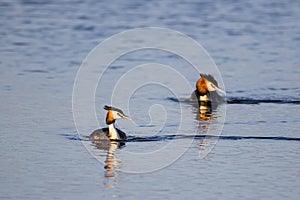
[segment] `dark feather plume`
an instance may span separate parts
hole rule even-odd
[[[200,73],[200,75],[201,77],[206,79],[211,82],[218,87],[218,83],[217,82],[213,76],[209,74],[204,74]]]
[[[125,115],[121,109],[110,106],[105,105],[104,108],[106,110],[110,110],[118,112],[124,115]]]

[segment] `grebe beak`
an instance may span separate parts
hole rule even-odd
[[[120,113],[117,113],[121,118],[129,120],[131,120],[133,119],[128,116],[124,115]]]
[[[226,94],[227,93],[223,90],[219,88],[212,83],[211,84],[211,85],[215,90],[220,92],[224,94],[225,96]]]
[[[208,86],[208,91],[217,91],[222,93],[226,95],[226,92],[218,87],[214,84],[211,82],[207,80],[206,79],[207,88]]]
[[[124,119],[131,120],[133,119],[129,117],[124,115],[122,118]]]

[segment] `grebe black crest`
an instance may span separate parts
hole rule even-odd
[[[109,126],[106,128],[104,128],[96,130],[90,135],[90,138],[95,141],[104,140],[126,140],[127,138],[126,134],[122,131],[116,128],[114,124],[116,120],[121,118],[124,119],[131,120],[131,118],[125,115],[123,111],[121,109],[114,107],[105,105],[103,110],[107,110],[106,120],[106,124]]]

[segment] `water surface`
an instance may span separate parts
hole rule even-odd
[[[300,156],[299,151],[300,98],[299,77],[300,5],[297,1],[280,1],[237,3],[233,1],[219,2],[202,1],[172,2],[134,1],[130,3],[115,1],[53,1],[16,0],[0,2],[0,54],[1,58],[0,89],[0,128],[0,162],[0,199],[165,199],[202,199],[299,199]],[[72,91],[76,73],[82,61],[97,44],[112,35],[131,28],[147,26],[165,27],[180,31],[193,38],[204,46],[218,66],[223,78],[228,100],[225,122],[221,136],[213,150],[203,158],[199,155],[207,145],[202,135],[207,133],[208,122],[197,120],[197,113],[193,105],[185,103],[184,108],[187,116],[185,122],[191,128],[185,130],[180,136],[173,138],[178,122],[178,102],[171,100],[175,97],[162,88],[142,88],[131,98],[131,113],[141,131],[125,121],[118,122],[119,127],[127,131],[130,138],[126,145],[115,149],[113,156],[118,160],[112,173],[104,169],[104,165],[89,154],[78,138],[72,114]],[[96,91],[95,103],[100,126],[104,126],[104,113],[101,107],[111,100],[107,94],[112,89],[106,84],[111,80],[116,80],[131,66],[154,61],[165,64],[174,64],[189,77],[188,81],[193,85],[199,76],[180,59],[161,53],[138,52],[114,63],[106,72],[106,77]],[[170,141],[184,141],[197,134],[190,147],[177,161],[162,169],[147,173],[127,173],[122,171],[122,167],[137,161],[132,158],[126,158],[124,151],[146,152],[161,148]],[[159,107],[151,108],[155,103],[164,106],[168,114],[168,120],[160,133],[156,131],[160,129]],[[101,159],[110,158],[106,151],[95,147],[94,150]],[[212,127],[218,123],[219,114],[217,109],[213,115]],[[179,98],[187,98],[192,91],[187,91]],[[151,165],[145,156],[144,165]],[[93,146],[91,141],[83,141]],[[93,130],[99,127],[89,127]],[[142,56],[151,54],[151,57]]]

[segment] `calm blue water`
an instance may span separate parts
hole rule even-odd
[[[299,56],[300,36],[300,3],[296,1],[253,1],[248,3],[199,1],[174,2],[170,1],[132,1],[128,3],[116,1],[69,1],[5,0],[0,2],[0,64],[1,68],[0,79],[0,163],[0,199],[184,199],[299,199],[300,151],[299,131],[300,125],[300,60]],[[219,68],[226,88],[228,104],[219,106],[214,112],[210,123],[197,120],[197,108],[183,102],[184,117],[183,122],[186,126],[180,137],[174,138],[180,118],[179,103],[167,89],[153,85],[142,87],[133,94],[129,107],[133,122],[119,121],[118,126],[128,133],[130,140],[120,148],[111,144],[112,155],[103,146],[97,148],[89,141],[78,139],[72,111],[72,93],[76,74],[83,60],[94,47],[112,35],[129,29],[150,26],[169,28],[184,33],[203,45]],[[111,81],[115,82],[131,67],[145,63],[153,62],[174,65],[186,76],[193,86],[199,75],[183,61],[164,52],[153,52],[149,50],[130,55],[112,63],[95,93],[95,104],[100,127],[104,126],[105,114],[101,107],[110,103]],[[179,145],[194,136],[198,135],[184,154],[169,165],[148,173],[129,173],[125,170],[135,164],[145,169],[163,161],[172,156],[172,151],[153,163],[146,155],[142,162],[133,156],[128,157],[126,152],[145,153],[160,149],[171,142],[179,142],[176,150],[185,148]],[[202,136],[222,123],[222,117],[225,117],[224,128],[216,145],[204,159],[201,155],[213,140],[207,140]],[[94,158],[101,160],[107,159],[112,171],[104,170],[104,164]],[[83,144],[90,146],[95,156],[90,155]],[[188,98],[191,91],[185,91],[179,98]],[[168,83],[168,75],[160,74]],[[146,79],[150,74],[136,79]],[[226,117],[222,115],[226,105]],[[180,82],[173,87],[182,87]],[[167,120],[162,127],[162,123],[167,115]],[[99,128],[91,125],[91,130]]]

